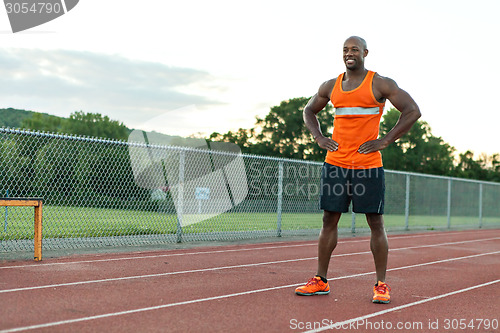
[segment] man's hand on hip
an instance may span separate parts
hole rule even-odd
[[[358,152],[362,154],[366,154],[371,153],[382,150],[388,146],[388,144],[380,139],[375,139],[377,140],[368,141],[364,143],[359,147]]]
[[[316,140],[320,148],[329,150],[330,151],[336,151],[338,148],[338,143],[330,138],[323,136],[321,136],[316,139]]]

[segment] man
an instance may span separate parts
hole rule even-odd
[[[320,208],[324,210],[323,224],[318,243],[318,265],[316,275],[305,285],[297,288],[295,292],[299,295],[320,295],[330,293],[330,288],[326,278],[331,255],[337,244],[337,225],[342,213],[347,212],[352,200],[353,212],[366,214],[366,219],[371,231],[370,247],[374,258],[377,279],[373,292],[373,303],[390,303],[389,286],[385,283],[388,253],[388,242],[384,227],[383,217],[385,186],[381,155],[380,151],[395,141],[408,131],[421,115],[418,106],[409,94],[400,88],[393,80],[366,69],[364,63],[368,50],[365,40],[354,35],[345,41],[343,49],[343,59],[347,70],[336,78],[325,82],[320,86],[318,93],[311,98],[303,112],[304,121],[319,146],[328,151],[322,171],[321,183]],[[378,138],[379,123],[387,99],[401,112],[398,122],[384,138]],[[334,106],[335,112],[333,134],[331,138],[323,136],[316,114],[323,110],[330,100]]]

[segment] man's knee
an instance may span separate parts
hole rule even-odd
[[[372,230],[375,229],[382,229],[384,228],[384,224],[383,215],[381,214],[377,214],[373,213],[375,214],[366,214],[366,219],[369,226]]]
[[[325,209],[323,217],[323,227],[336,227],[340,218],[341,214],[342,213],[327,211]]]

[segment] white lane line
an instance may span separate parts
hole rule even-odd
[[[486,241],[499,240],[500,238],[500,237],[495,237],[491,238],[479,239],[474,240],[462,241],[449,242],[434,244],[415,246],[407,247],[403,248],[389,249],[389,251],[394,251],[411,249],[424,248],[442,246],[458,244],[463,244],[477,242]]]
[[[8,289],[0,290],[0,294],[4,293],[35,290],[40,289],[68,286],[81,285],[95,283],[101,283],[137,279],[150,278],[180,274],[195,273],[228,269],[235,269],[239,268],[260,266],[274,264],[312,260],[316,260],[318,257],[309,257],[307,258],[299,258],[275,261],[256,263],[227,266],[223,266],[208,268],[189,270],[171,272],[131,276],[83,281],[37,286]],[[433,247],[451,245],[485,241],[499,239],[500,237],[492,238],[466,241],[464,242],[451,242],[429,245],[416,246],[392,249],[389,252],[396,251]],[[371,251],[365,251],[361,252],[333,255],[331,257],[342,257],[366,254],[371,254]],[[495,252],[491,252],[487,254],[497,253]]]
[[[477,285],[447,293],[435,296],[429,298],[395,307],[385,310],[380,311],[366,315],[335,323],[321,327],[316,329],[305,331],[302,333],[314,333],[332,329],[336,329],[348,326],[352,323],[364,320],[396,311],[417,305],[418,305],[436,300],[450,296],[466,292],[483,287],[492,285],[500,282],[500,279],[496,280]]]
[[[449,262],[460,260],[469,259],[489,255],[500,254],[500,251],[494,251],[496,252],[491,252],[472,255],[461,257],[452,258],[440,260],[424,263],[405,266],[398,267],[389,269],[387,269],[388,272],[419,267],[424,266]],[[345,279],[350,278],[359,277],[368,275],[372,275],[376,274],[372,271],[370,272],[360,273],[352,275],[348,275],[340,277],[333,278],[329,278],[328,281]],[[300,283],[296,285],[301,285]]]
[[[233,269],[247,267],[251,267],[268,265],[302,261],[309,260],[315,260],[319,257],[311,257],[307,258],[301,258],[282,260],[271,261],[249,264],[204,268],[189,270],[172,272],[151,274],[127,276],[115,278],[111,278],[95,280],[70,282],[47,285],[26,287],[0,290],[0,294],[7,293],[51,288],[72,286],[96,283],[101,283],[127,280],[153,278],[157,277],[181,274],[196,273],[222,270],[227,269]],[[344,257],[372,253],[370,251],[349,253],[333,255],[332,257]],[[431,246],[427,245],[423,245],[421,246],[414,246],[392,249],[389,251],[399,251],[411,249],[426,248]],[[459,244],[463,244],[464,242],[447,243],[435,244],[432,246],[439,246]],[[488,238],[474,241],[467,241],[468,243],[489,240]],[[405,266],[403,268],[412,267],[416,267],[421,264]],[[445,262],[449,259],[445,259],[443,260],[436,261],[433,263]],[[489,252],[486,254],[494,254],[500,252],[500,250],[496,252]],[[397,270],[394,268],[392,269],[388,269],[388,271]],[[474,256],[480,256],[483,254],[473,255]],[[362,273],[365,274],[371,274],[372,272],[368,273]],[[458,257],[461,258],[469,258],[467,257]]]
[[[317,245],[317,241],[316,243],[306,244],[299,244],[283,246],[274,246],[253,248],[233,249],[220,250],[206,251],[192,252],[182,253],[175,253],[158,255],[142,256],[138,256],[118,258],[105,259],[87,260],[67,262],[53,263],[23,265],[13,266],[8,266],[0,267],[0,269],[17,268],[37,268],[47,266],[58,265],[79,264],[86,263],[107,262],[127,260],[146,259],[152,259],[164,257],[186,256],[191,255],[213,254],[222,253],[241,252],[245,251],[260,250],[276,249],[298,247],[303,247],[308,246]]]
[[[6,333],[51,327],[55,326],[99,319],[119,316],[142,312],[155,310],[184,305],[216,300],[225,299],[233,297],[258,293],[277,290],[287,288],[291,288],[303,284],[303,282],[281,286],[266,288],[230,294],[211,297],[192,300],[172,303],[149,307],[135,309],[98,315],[60,321],[46,323],[3,330],[0,331],[0,333]],[[454,258],[425,263],[395,268],[388,271],[394,270],[407,269],[414,267],[418,267],[440,263],[473,258],[483,256],[500,253],[500,251],[486,253]],[[373,272],[368,272],[334,278],[329,280],[338,280],[363,276],[373,274]],[[414,305],[432,300],[437,298],[436,297],[412,303]],[[466,291],[469,289],[462,289],[461,291],[445,294],[446,295]],[[497,283],[500,279],[489,283],[490,284]],[[399,308],[392,308],[388,310],[396,310]]]
[[[29,268],[42,268],[46,266],[78,264],[86,263],[109,262],[126,260],[151,259],[165,257],[211,254],[223,253],[240,252],[257,250],[280,249],[298,247],[317,246],[317,241],[312,243],[277,246],[270,246],[251,248],[231,249],[207,251],[203,251],[182,253],[176,253],[159,255],[139,256],[132,256],[119,258],[86,260],[66,262],[40,263],[36,263],[25,265],[2,266],[0,269]],[[446,232],[442,233],[423,234],[404,236],[388,236],[389,240],[398,239],[407,239],[423,237],[429,237],[456,234],[462,234],[465,232]],[[361,240],[355,240],[339,241],[338,244],[345,244],[365,242],[369,241],[369,237]],[[475,232],[476,234],[480,232]]]
[[[182,274],[203,272],[248,267],[265,265],[283,263],[301,261],[316,259],[316,257],[312,257],[310,258],[302,258],[285,260],[268,262],[249,264],[236,265],[232,266],[227,266],[208,268],[162,273],[132,276],[115,278],[101,279],[97,280],[81,281],[48,285],[30,287],[26,287],[11,289],[0,290],[0,294],[4,293],[42,289],[69,286],[89,284],[96,283],[101,283],[126,280],[137,279],[149,278],[173,275]]]

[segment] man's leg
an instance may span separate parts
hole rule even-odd
[[[315,295],[325,295],[330,293],[330,287],[328,282],[326,279],[330,258],[333,251],[337,243],[337,226],[341,213],[332,212],[324,210],[323,219],[323,226],[321,230],[318,242],[318,264],[317,275],[308,281],[306,285],[295,288],[295,294],[306,296]]]
[[[331,255],[337,244],[338,234],[338,222],[342,213],[326,211],[325,209],[323,217],[323,225],[320,234],[318,242],[318,262],[317,275],[321,277],[326,278]]]
[[[366,214],[366,218],[369,226],[371,230],[371,237],[370,246],[373,256],[375,264],[377,279],[377,281],[385,282],[387,265],[388,257],[388,242],[387,237],[384,226],[383,215],[379,214]]]
[[[321,175],[320,208],[324,211],[323,220],[323,224],[318,241],[318,258],[317,275],[308,281],[306,285],[295,288],[295,293],[299,295],[325,295],[330,293],[330,287],[326,278],[331,255],[337,244],[337,238],[338,234],[337,227],[341,214],[340,212],[347,212],[350,203],[350,199],[347,186],[349,173],[344,169],[324,162]]]

